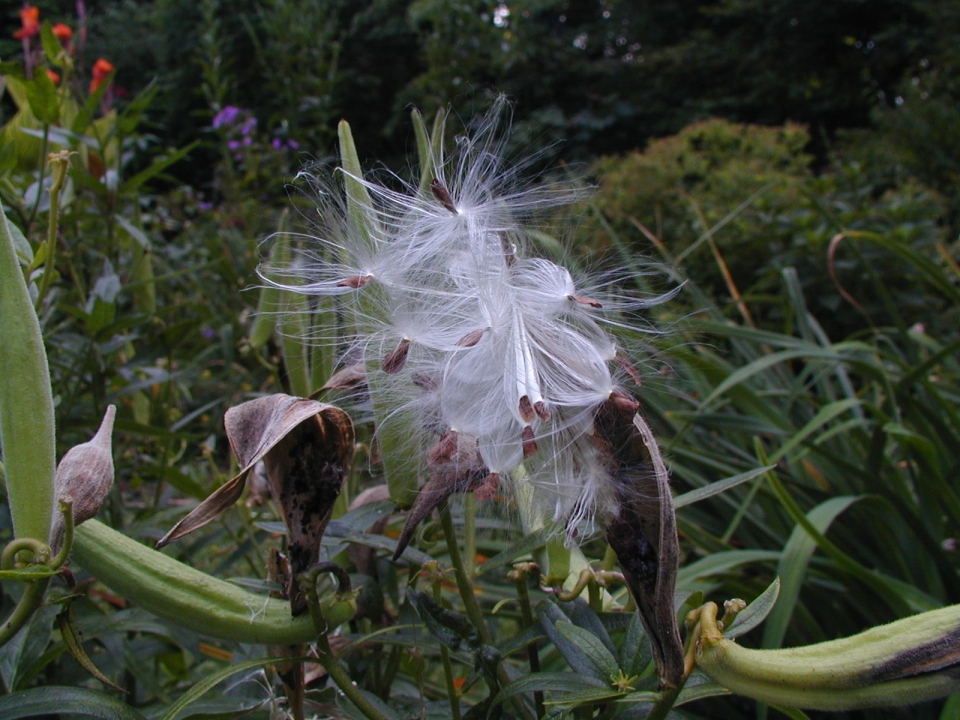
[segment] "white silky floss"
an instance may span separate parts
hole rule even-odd
[[[594,412],[619,385],[615,378],[617,343],[602,325],[646,332],[650,329],[623,325],[621,311],[642,309],[666,298],[640,299],[617,294],[611,280],[593,287],[602,303],[577,287],[568,270],[545,258],[527,256],[535,244],[529,239],[539,214],[583,198],[577,188],[553,184],[523,188],[517,179],[519,168],[507,169],[502,160],[504,139],[496,130],[505,105],[499,101],[474,134],[459,138],[453,157],[433,157],[434,177],[430,193],[398,192],[357,176],[373,200],[365,210],[368,235],[349,230],[344,197],[335,189],[322,193],[325,237],[315,239],[323,246],[295,270],[304,283],[286,287],[312,295],[352,295],[358,319],[351,361],[356,362],[358,348],[371,382],[387,383],[390,410],[423,435],[420,447],[427,448],[449,429],[476,438],[482,460],[491,473],[507,480],[522,462],[540,515],[566,527],[569,538],[578,535],[597,513],[609,517],[617,514],[605,460],[592,440]]]

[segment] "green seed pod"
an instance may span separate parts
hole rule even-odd
[[[960,686],[960,604],[916,615],[845,638],[802,647],[777,650],[761,650],[745,648],[722,636],[716,622],[717,606],[710,602],[703,607],[700,620],[702,631],[697,650],[697,666],[714,680],[736,693],[775,705],[832,711],[911,704],[951,694]]]
[[[0,370],[0,445],[3,451],[8,499],[16,537],[48,542],[54,500],[55,454],[55,423],[48,365],[40,326],[22,274],[5,215],[0,210]]]
[[[316,639],[318,633],[309,615],[293,618],[289,602],[252,593],[183,564],[163,553],[151,549],[95,520],[90,520],[76,530],[72,559],[112,590],[152,613],[199,633],[224,640],[264,644],[292,644],[310,642]],[[330,630],[350,619],[356,610],[354,597],[330,595],[320,599],[321,610]]]

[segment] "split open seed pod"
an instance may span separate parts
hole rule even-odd
[[[224,419],[228,440],[239,461],[240,471],[173,527],[156,545],[161,547],[208,523],[238,500],[243,491],[248,475],[258,462],[263,461],[270,490],[288,530],[287,550],[291,568],[290,598],[296,615],[306,609],[294,578],[318,560],[320,543],[345,477],[349,471],[354,449],[354,430],[349,416],[337,407],[311,400],[280,394],[275,394],[244,403],[228,410]]]
[[[654,436],[639,413],[639,403],[623,394],[616,392],[598,408],[594,424],[596,437],[608,459],[608,469],[615,485],[619,515],[607,522],[605,528],[606,538],[617,556],[625,578],[637,605],[638,613],[650,639],[659,677],[664,687],[676,687],[680,682],[684,673],[683,652],[674,604],[674,596],[679,554],[675,514],[667,473]]]

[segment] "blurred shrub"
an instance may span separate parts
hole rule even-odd
[[[738,290],[749,306],[778,292],[782,268],[795,266],[812,312],[827,327],[830,337],[843,337],[866,324],[865,316],[844,300],[830,276],[828,249],[831,239],[843,231],[874,232],[935,259],[945,235],[946,202],[940,195],[906,175],[891,177],[839,153],[819,177],[810,170],[810,157],[803,151],[810,138],[803,126],[762,127],[711,120],[693,124],[674,136],[653,142],[645,151],[598,161],[592,169],[602,178],[595,202],[603,221],[587,222],[583,230],[595,250],[609,242],[609,230],[647,249],[652,235],[667,259],[722,305]],[[939,323],[943,307],[925,293],[916,270],[904,266],[891,251],[844,240],[836,249],[835,272],[840,283],[861,305],[874,324]],[[781,316],[776,305],[768,305],[758,318],[777,321]]]

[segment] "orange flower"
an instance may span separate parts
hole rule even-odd
[[[55,85],[60,83],[61,78],[59,74],[52,70],[48,68],[46,69],[46,73],[51,80]]]
[[[68,44],[72,37],[73,31],[69,26],[63,23],[57,23],[52,28],[52,33],[64,46]]]
[[[39,9],[35,6],[29,5],[25,5],[20,11],[22,25],[21,29],[14,33],[14,37],[18,39],[23,39],[35,36],[40,32]]]
[[[92,70],[92,79],[90,84],[89,91],[92,94],[98,89],[103,81],[114,71],[115,67],[112,63],[100,57],[95,63]]]

